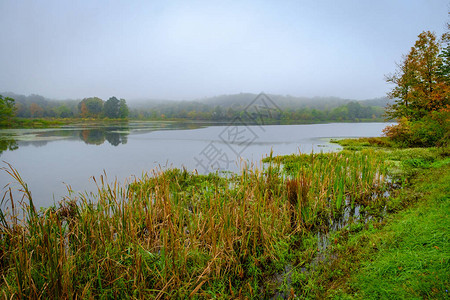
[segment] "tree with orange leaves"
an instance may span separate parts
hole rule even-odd
[[[434,33],[427,31],[421,33],[418,39],[408,55],[404,56],[403,62],[399,64],[397,72],[392,75],[386,77],[388,82],[395,84],[395,86],[389,94],[390,98],[395,99],[395,104],[389,107],[387,113],[389,117],[398,118],[405,117],[411,121],[420,119],[432,111],[438,111],[445,108],[449,105],[449,87],[443,75],[440,71],[443,65],[443,59],[440,55],[441,47]]]
[[[395,103],[387,108],[387,116],[396,119],[399,124],[384,129],[386,135],[406,145],[425,146],[448,144],[448,129],[450,110],[450,93],[448,63],[447,47],[442,52],[442,46],[435,34],[429,31],[425,31],[420,34],[418,39],[407,55],[403,57],[403,61],[399,64],[396,73],[386,77],[387,81],[395,85],[389,94],[390,98],[395,99]],[[445,42],[445,34],[441,42]]]
[[[86,104],[84,103],[85,102],[81,103],[80,109],[82,118],[84,118],[88,117],[89,113],[89,109],[88,111]]]
[[[31,103],[30,106],[30,112],[32,117],[34,118],[39,117],[37,118],[43,117],[44,113],[44,109],[42,107],[35,103]]]

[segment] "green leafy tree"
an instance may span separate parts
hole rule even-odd
[[[13,98],[7,97],[4,98],[1,94],[0,97],[0,126],[6,126],[10,125],[12,120],[15,115],[16,108],[15,105],[15,101]]]
[[[119,116],[119,105],[120,101],[115,97],[111,97],[105,102],[103,110],[104,111],[104,115],[109,118],[118,118]]]
[[[442,35],[442,43],[443,47],[442,52],[440,56],[442,59],[442,64],[439,71],[439,75],[448,83],[446,84],[450,83],[450,23],[448,23],[447,26],[448,31]]]
[[[73,113],[70,108],[65,105],[58,106],[60,107],[55,108],[55,113],[56,113],[58,117],[63,118],[68,118],[73,117]]]
[[[83,117],[91,117],[98,118],[103,111],[103,109],[104,101],[101,99],[97,97],[89,97],[91,98],[86,98],[81,101],[78,105],[78,108],[80,112]]]
[[[119,113],[118,117],[122,119],[126,119],[128,117],[129,113],[129,109],[126,103],[126,100],[124,99],[120,99],[119,106]]]

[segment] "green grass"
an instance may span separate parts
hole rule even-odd
[[[78,124],[82,124],[113,123],[127,123],[129,119],[113,119],[105,118],[101,119],[89,118],[14,118],[9,122],[4,124],[0,124],[0,128],[57,128],[65,125]]]
[[[16,118],[6,127],[15,128],[45,128],[62,126],[63,125],[72,122],[67,119],[43,119],[45,118],[38,119],[34,119]]]
[[[331,142],[336,143],[342,146],[346,150],[356,150],[356,151],[368,148],[388,148],[395,147],[394,143],[390,139],[386,137],[370,137],[368,138],[343,139],[332,139]]]
[[[447,164],[436,168],[432,168],[422,173],[414,179],[412,191],[421,195],[420,200],[413,206],[395,216],[383,230],[373,234],[370,239],[379,245],[377,253],[369,260],[361,263],[361,270],[352,275],[351,286],[363,298],[383,299],[420,298],[436,298],[444,299],[449,297],[448,290],[450,286],[450,237],[449,233],[450,223],[450,170]]]

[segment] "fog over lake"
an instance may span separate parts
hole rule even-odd
[[[0,130],[1,149],[9,148],[0,153],[1,166],[6,167],[5,161],[17,169],[31,191],[36,206],[48,206],[58,202],[67,192],[66,183],[76,192],[95,191],[95,185],[92,179],[106,173],[110,182],[116,179],[122,183],[134,176],[140,177],[144,173],[160,168],[177,167],[200,173],[219,171],[227,171],[238,172],[245,162],[261,167],[261,159],[269,155],[272,149],[274,155],[283,155],[301,152],[333,151],[341,148],[336,144],[329,143],[330,138],[380,136],[387,123],[340,123],[305,125],[266,125],[260,126],[230,125],[210,126],[204,123],[132,122],[120,124],[96,125],[80,127],[72,126],[55,129],[38,129]],[[3,170],[0,174],[0,181],[2,188],[13,179]]]

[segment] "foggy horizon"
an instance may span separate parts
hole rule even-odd
[[[173,102],[184,101],[188,102],[195,101],[199,101],[216,98],[229,96],[240,95],[250,95],[257,96],[262,93],[268,96],[276,96],[286,98],[303,99],[315,100],[313,99],[324,100],[322,99],[328,100],[332,99],[341,100],[352,100],[357,101],[372,100],[382,98],[387,98],[387,95],[381,95],[378,97],[367,98],[363,98],[357,99],[358,98],[340,97],[332,95],[316,96],[306,96],[300,95],[282,94],[268,93],[264,91],[256,92],[243,92],[223,94],[212,95],[208,96],[191,98],[162,98],[150,97],[128,98],[116,95],[106,95],[105,97],[101,97],[97,95],[87,95],[82,97],[74,98],[76,97],[71,98],[67,97],[64,98],[50,97],[44,94],[32,93],[27,94],[14,92],[15,91],[0,90],[0,95],[7,96],[11,94],[29,97],[34,95],[43,97],[47,100],[52,101],[79,101],[87,98],[91,98],[96,97],[101,99],[105,101],[112,97],[115,97],[119,99],[124,99],[128,102],[133,103],[138,103],[148,101],[156,101],[154,102],[165,101]]]
[[[391,86],[385,82],[384,76],[395,71],[396,65],[410,49],[422,31],[433,31],[440,37],[448,20],[449,2],[442,0],[386,1],[348,1],[337,3],[333,1],[289,1],[278,3],[249,1],[228,3],[197,1],[186,3],[181,1],[149,3],[142,1],[108,1],[67,3],[55,0],[42,2],[5,0],[0,3],[0,34],[4,45],[0,49],[0,91],[26,95],[35,94],[58,100],[81,99],[94,96],[106,99],[112,96],[133,101],[146,100],[193,100],[242,93],[288,95],[295,97],[333,97],[358,100],[385,97]]]

